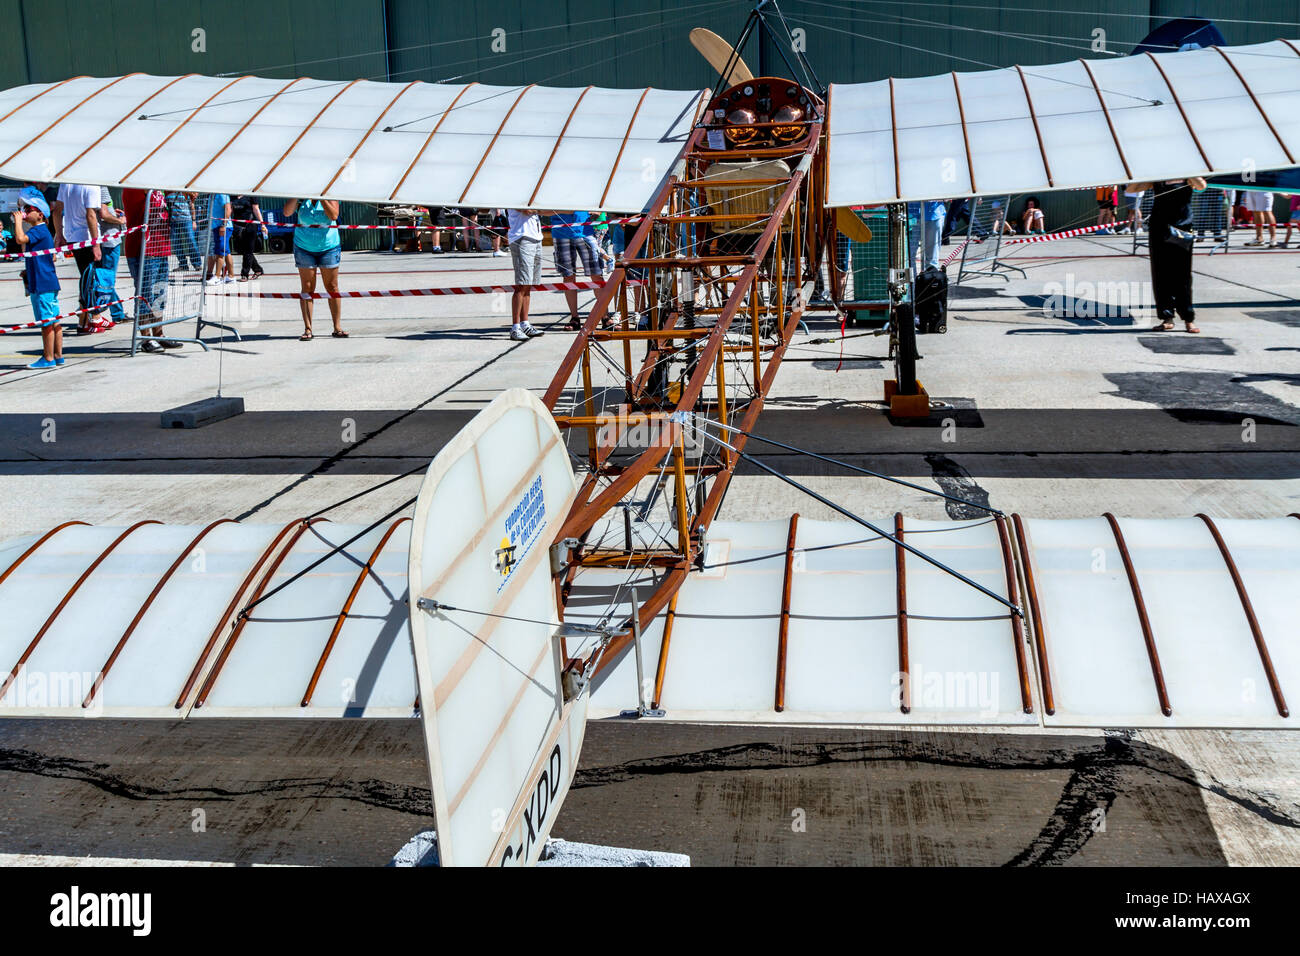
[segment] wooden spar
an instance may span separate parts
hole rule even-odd
[[[1146,649],[1161,711],[1167,717],[1173,714],[1153,632],[1149,619],[1139,581],[1118,521],[1113,514],[1107,512],[1104,516],[1109,523],[1127,575]]]
[[[910,653],[908,635],[906,576],[906,550],[899,544],[895,544],[897,636],[898,649],[899,697],[900,710],[904,715],[911,711]],[[895,537],[898,542],[904,541],[904,523],[901,513],[895,513]]]
[[[785,691],[787,664],[788,634],[793,577],[795,547],[799,514],[794,512],[790,519],[786,547],[778,637],[778,648],[774,708],[776,712],[783,712],[785,708]]]

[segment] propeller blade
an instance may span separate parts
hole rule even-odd
[[[730,86],[753,79],[753,74],[743,60],[730,44],[717,34],[705,28],[695,28],[690,31],[690,42],[726,80]],[[729,60],[731,64],[730,74],[726,72]]]
[[[849,207],[836,207],[835,212],[835,224],[838,231],[854,241],[862,243],[867,243],[871,241],[872,233],[870,229],[862,219]]]

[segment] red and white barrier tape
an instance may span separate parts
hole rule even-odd
[[[945,268],[955,259],[960,255],[970,241],[969,239],[964,239],[959,244],[956,249],[951,252],[941,263],[940,268]]]
[[[46,255],[50,255],[70,250],[89,247],[96,244],[96,240],[89,239],[51,248],[37,251],[8,254],[0,254],[0,261],[9,261]],[[123,237],[138,230],[146,228],[145,224],[141,224],[113,234],[117,237]]]
[[[1133,220],[1122,221],[1062,231],[1056,233],[1018,237],[1003,240],[1002,245],[1010,245],[1041,242],[1073,237],[1095,232],[1102,229],[1113,228],[1130,224]]]
[[[515,291],[516,286],[512,284],[499,285],[410,289],[349,291],[336,293],[322,292],[309,293],[297,292],[282,292],[254,293],[239,291],[227,293],[208,293],[222,297],[239,297],[271,299],[312,299],[431,296],[501,293]],[[605,283],[592,280],[550,283],[527,286],[531,291],[579,291],[604,288]],[[629,282],[629,286],[641,283]]]
[[[124,304],[143,297],[131,296],[122,299],[118,299],[111,302],[101,304],[91,308],[76,310],[56,316],[41,322],[36,321],[5,327],[0,327],[0,335],[22,330],[45,327],[60,320],[85,313],[100,312],[114,304]]]
[[[499,230],[505,227],[494,227],[489,224],[479,224],[472,226],[443,226],[430,223],[421,216],[419,225],[349,224],[310,224],[274,223],[278,226],[293,226],[297,228],[329,228],[343,230],[396,230],[441,231],[468,231],[472,229],[487,231]],[[571,225],[599,227],[600,226],[638,222],[645,217],[635,216],[623,218],[606,220],[602,222],[590,221]],[[233,223],[267,226],[273,224],[253,220],[231,219]],[[550,230],[557,227],[550,225],[542,225],[542,230]]]

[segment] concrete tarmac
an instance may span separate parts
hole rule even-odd
[[[1012,259],[1026,274],[973,280],[954,292],[947,335],[921,337],[920,378],[947,406],[922,424],[891,420],[882,409],[885,341],[824,314],[812,316],[808,338],[837,337],[832,343],[792,345],[760,423],[758,433],[1027,516],[1280,516],[1300,509],[1300,260],[1294,249],[1195,256],[1199,336],[1152,332],[1143,308],[1148,264],[1120,237],[1022,246]],[[1300,747],[1292,734],[1225,731],[1039,734],[903,729],[699,727],[668,722],[593,723],[579,775],[554,833],[567,839],[690,853],[697,863],[1058,864],[1300,863]],[[212,311],[240,331],[240,341],[128,357],[129,331],[66,339],[67,366],[51,372],[26,371],[39,337],[25,332],[0,339],[0,540],[45,530],[71,518],[117,526],[146,518],[194,524],[225,516],[284,522],[422,465],[474,413],[511,384],[542,392],[570,341],[560,294],[535,294],[534,318],[549,334],[526,344],[508,341],[507,296],[379,298],[343,302],[348,339],[330,339],[326,305],[316,303],[316,339],[303,343],[296,301],[235,299]],[[423,748],[416,722],[198,721],[191,723],[0,721],[0,853],[256,863],[379,864],[429,821]],[[763,456],[814,489],[868,516],[963,517],[963,507],[773,448]],[[343,260],[344,289],[391,289],[508,281],[508,258],[352,253]],[[741,468],[721,517],[758,519],[832,515],[774,478]],[[159,412],[216,393],[244,397],[247,414],[193,432],[158,428]],[[370,521],[416,494],[418,474],[336,510],[335,520]],[[249,290],[296,291],[290,257],[269,255],[261,282],[213,288],[214,296]],[[0,325],[28,320],[14,265],[0,266]],[[75,275],[64,263],[64,306],[74,308]],[[194,809],[206,809],[206,831],[192,830]]]

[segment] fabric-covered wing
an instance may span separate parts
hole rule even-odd
[[[653,697],[673,719],[765,723],[1000,725],[1031,731],[1042,726],[1295,728],[1300,686],[1300,645],[1293,622],[1300,583],[1300,519],[1262,519],[1013,519],[1006,521],[902,521],[904,540],[1026,608],[1028,623],[1013,622],[1004,606],[848,521],[798,520],[792,540],[788,521],[714,523],[705,568],[687,579],[670,614],[658,617],[643,635],[643,664]],[[0,717],[390,717],[415,715],[417,690],[408,623],[407,562],[410,522],[400,519],[382,524],[255,608],[241,623],[240,610],[363,529],[329,522],[275,526],[220,522],[205,528],[145,523],[128,530],[77,524],[0,544],[0,676]],[[578,575],[564,618],[576,624],[621,619],[630,611],[626,571],[592,568]],[[638,703],[635,657],[629,652],[604,674],[590,701],[593,717],[614,715]]]
[[[1033,191],[1289,167],[1300,161],[1300,44],[1278,39],[1269,43],[985,71],[831,86],[828,206]]]
[[[681,152],[702,102],[702,91],[625,90],[379,82],[131,74],[114,78],[81,77],[0,92],[0,175],[22,181],[72,182],[187,190],[457,206],[639,211],[649,201]]]

